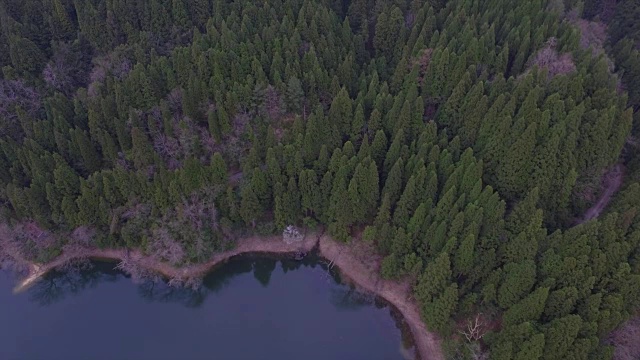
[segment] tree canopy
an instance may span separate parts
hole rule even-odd
[[[637,1],[621,1],[610,15],[599,2],[585,1],[583,20],[570,11],[578,1],[438,0],[421,1],[359,0],[338,2],[322,0],[233,1],[135,0],[6,0],[0,3],[0,200],[2,221],[15,229],[20,251],[33,261],[49,261],[81,232],[90,246],[135,248],[178,265],[201,261],[232,246],[245,233],[273,234],[289,225],[322,226],[337,240],[369,239],[382,257],[381,274],[388,278],[409,278],[427,328],[447,336],[456,333],[461,323],[481,313],[493,318],[481,345],[494,359],[610,358],[604,338],[640,306],[640,192],[634,111],[640,109]],[[583,223],[577,221],[597,200],[608,169],[624,161],[630,174],[619,195],[599,218]],[[601,15],[610,23],[608,43],[585,46],[585,33]],[[30,229],[50,232],[57,240],[43,243]],[[454,350],[466,357],[469,348]]]

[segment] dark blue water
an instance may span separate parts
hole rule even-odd
[[[400,330],[389,307],[340,283],[314,262],[279,261],[244,257],[220,267],[205,279],[202,288],[197,291],[171,288],[162,283],[135,284],[121,273],[112,270],[113,264],[98,263],[89,271],[52,274],[25,292],[15,295],[11,292],[15,281],[7,272],[0,272],[0,360],[145,359],[153,360],[172,359],[226,359],[385,360],[404,359],[404,354],[413,352],[403,347]]]

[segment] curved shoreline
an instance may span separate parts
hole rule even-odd
[[[306,234],[301,242],[287,245],[280,236],[266,237],[254,236],[238,240],[234,249],[214,254],[207,262],[181,267],[175,267],[167,263],[159,261],[138,251],[131,251],[124,249],[87,249],[79,253],[70,253],[64,254],[48,263],[40,265],[32,264],[29,275],[15,287],[14,292],[23,291],[49,272],[79,258],[109,259],[121,261],[134,260],[137,265],[166,277],[182,279],[199,278],[204,276],[217,266],[236,256],[253,253],[287,254],[299,252],[309,252],[317,248],[320,256],[331,262],[330,266],[337,266],[342,276],[358,288],[380,297],[393,306],[400,313],[411,332],[417,356],[422,360],[444,360],[440,345],[440,340],[437,335],[428,331],[420,316],[419,308],[412,296],[409,283],[381,279],[378,271],[379,261],[373,256],[355,251],[352,244],[339,243],[322,233]]]

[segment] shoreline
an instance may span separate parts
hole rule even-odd
[[[14,289],[14,293],[24,291],[49,272],[79,258],[106,259],[121,261],[133,260],[140,267],[166,277],[184,280],[202,277],[234,257],[246,254],[277,254],[282,255],[303,252],[308,253],[317,248],[319,256],[329,261],[330,267],[336,266],[344,280],[355,285],[359,289],[373,294],[383,299],[399,312],[410,331],[418,360],[440,360],[444,359],[441,349],[439,336],[428,331],[420,315],[419,308],[412,296],[410,284],[406,281],[401,282],[381,279],[378,270],[380,259],[365,250],[364,252],[354,251],[363,241],[357,241],[347,244],[337,242],[322,232],[305,234],[304,239],[298,243],[290,244],[285,243],[280,236],[263,237],[255,236],[239,239],[234,249],[214,254],[208,261],[183,267],[175,267],[168,263],[158,261],[137,251],[122,249],[88,249],[78,253],[67,253],[45,264],[32,264],[28,275]]]
[[[318,240],[319,254],[337,267],[343,279],[354,284],[357,288],[373,294],[383,299],[394,307],[402,316],[411,333],[417,357],[422,360],[444,360],[441,347],[441,342],[438,335],[428,330],[421,317],[418,305],[412,295],[412,288],[408,281],[383,280],[379,274],[380,259],[371,255],[371,251],[367,253],[366,245],[360,240],[358,244],[350,243],[340,243],[335,241],[327,235],[322,234]]]

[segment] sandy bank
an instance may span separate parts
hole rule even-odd
[[[309,252],[318,244],[319,233],[306,234],[302,241],[294,244],[286,244],[280,236],[266,237],[253,236],[238,240],[234,249],[214,254],[208,261],[182,267],[176,267],[168,263],[159,261],[154,257],[145,255],[139,251],[135,251],[123,249],[83,249],[77,252],[65,253],[48,263],[44,264],[32,264],[30,273],[15,287],[14,292],[21,292],[37,281],[40,277],[57,268],[61,268],[69,262],[79,258],[104,259],[133,262],[144,269],[152,271],[171,279],[184,279],[204,277],[211,269],[235,256],[247,253],[266,253],[283,254],[301,252]]]
[[[440,341],[437,335],[428,331],[421,318],[418,306],[412,295],[412,291],[409,282],[384,280],[379,276],[379,267],[381,259],[374,255],[373,250],[366,244],[362,242],[356,242],[349,244],[339,243],[324,234],[319,240],[319,249],[322,256],[338,267],[343,276],[362,289],[377,295],[393,305],[402,315],[412,334],[416,350],[422,360],[444,360],[441,350]]]
[[[215,267],[236,256],[249,253],[284,254],[310,251],[317,247],[322,257],[331,262],[331,266],[336,266],[347,280],[352,281],[357,287],[383,298],[400,312],[411,331],[418,356],[423,360],[440,360],[444,358],[441,352],[439,339],[436,335],[428,331],[421,319],[418,307],[411,295],[411,289],[408,283],[384,280],[378,275],[380,260],[369,246],[359,241],[349,244],[338,243],[322,233],[310,233],[300,243],[286,244],[280,236],[266,237],[249,237],[238,240],[236,247],[232,250],[214,254],[210,260],[203,263],[180,267],[176,267],[143,254],[138,251],[128,251],[124,249],[88,249],[78,253],[66,253],[46,264],[33,265],[29,275],[15,287],[14,292],[23,291],[50,271],[63,266],[70,261],[79,258],[109,259],[121,261],[125,260],[133,261],[140,266],[169,278],[185,279],[203,277]]]

